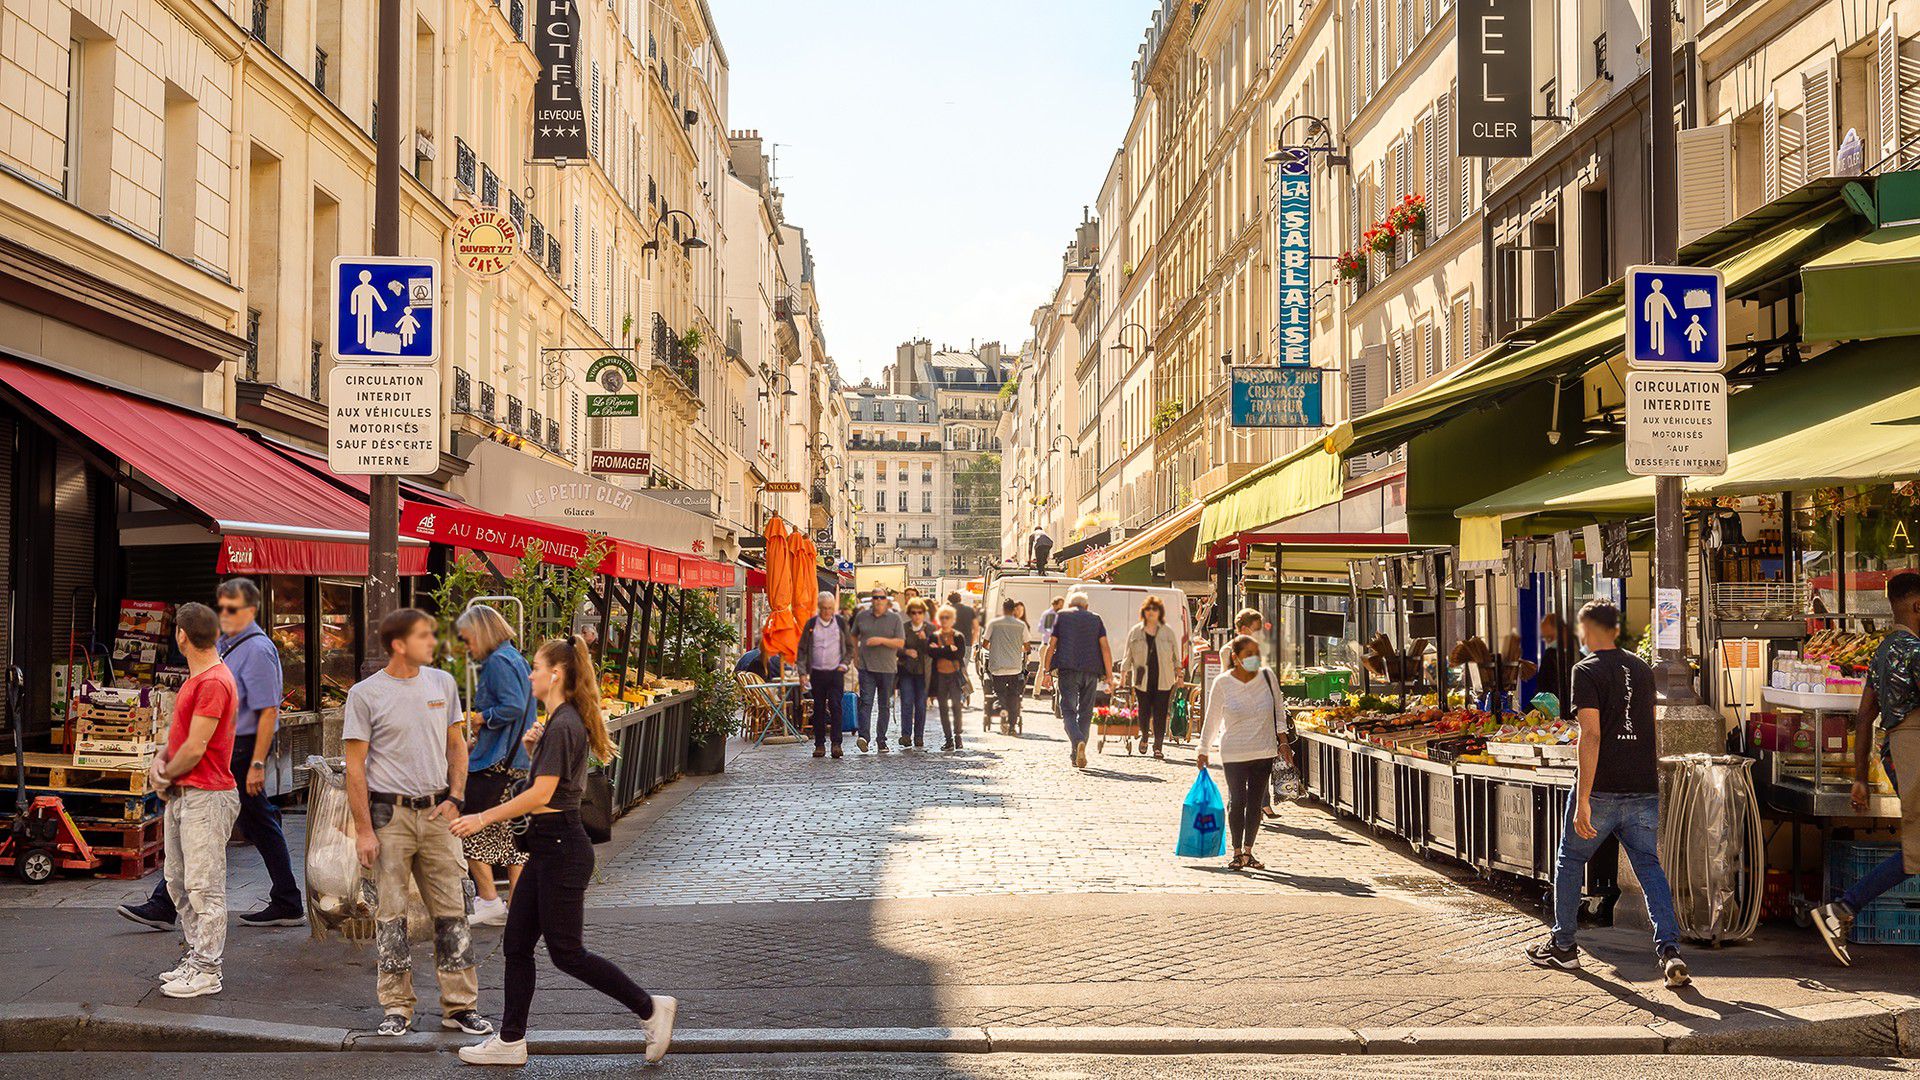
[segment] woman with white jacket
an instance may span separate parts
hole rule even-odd
[[[1228,829],[1235,850],[1229,869],[1266,869],[1252,854],[1263,808],[1269,800],[1268,786],[1275,759],[1292,762],[1290,747],[1280,734],[1287,726],[1285,703],[1277,678],[1262,666],[1258,641],[1243,634],[1233,639],[1228,646],[1228,668],[1209,685],[1205,707],[1205,719],[1199,742],[1197,764],[1203,770],[1209,765],[1209,751],[1217,737],[1226,780]]]
[[[1140,620],[1129,630],[1124,649],[1124,672],[1130,686],[1134,689],[1138,718],[1140,747],[1143,754],[1151,732],[1155,759],[1164,759],[1163,745],[1167,727],[1171,692],[1179,680],[1177,633],[1165,623],[1165,606],[1157,596],[1149,596],[1140,607]]]

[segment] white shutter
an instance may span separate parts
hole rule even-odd
[[[1438,0],[1422,0],[1423,18],[1422,25],[1423,31],[1430,31],[1439,19],[1438,6]]]
[[[597,229],[590,231],[589,264],[589,275],[587,281],[589,323],[598,328],[600,320],[599,315],[599,290],[594,280],[600,273],[600,252]]]
[[[1362,63],[1361,58],[1363,34],[1350,34],[1349,61],[1347,65],[1347,97],[1350,112],[1357,112],[1362,98],[1361,81]],[[1352,4],[1349,9],[1349,26],[1364,27],[1364,16],[1355,14],[1362,11],[1360,4]]]
[[[1421,378],[1430,378],[1438,372],[1441,366],[1438,356],[1438,328],[1434,321],[1428,320],[1423,327],[1421,346]]]
[[[1411,168],[1412,148],[1409,144],[1414,135],[1409,131],[1393,144],[1393,175],[1394,186],[1391,198],[1382,214],[1384,216],[1401,205],[1411,188]],[[1404,262],[1413,255],[1410,239],[1402,234],[1395,240],[1395,253],[1397,261]]]
[[[1471,360],[1475,354],[1473,335],[1473,315],[1471,294],[1464,294],[1454,300],[1454,311],[1451,327],[1454,339],[1455,363],[1465,363]]]
[[[1908,168],[1920,162],[1920,61],[1908,53],[1908,43],[1895,38],[1893,50],[1893,65],[1896,89],[1895,128],[1899,153],[1899,167]],[[1891,15],[1888,25],[1892,25]]]
[[[1399,394],[1413,384],[1413,362],[1407,330],[1397,329],[1392,332],[1390,361],[1392,374],[1390,385],[1392,394]]]
[[[1363,346],[1360,356],[1349,361],[1348,405],[1350,419],[1363,416],[1375,410],[1384,399],[1387,362],[1387,346],[1379,344]]]
[[[1453,219],[1456,224],[1462,224],[1475,212],[1476,206],[1474,199],[1474,178],[1475,158],[1463,155],[1458,157],[1459,173],[1459,183],[1457,193],[1457,202],[1458,210]]]
[[[1782,114],[1777,119],[1777,135],[1780,159],[1779,171],[1780,194],[1786,194],[1797,190],[1805,184],[1805,158],[1804,115]]]
[[[591,115],[589,120],[590,152],[598,160],[601,154],[602,79],[599,60],[594,60],[591,66]]]
[[[1678,243],[1684,245],[1727,224],[1734,216],[1732,185],[1727,181],[1732,161],[1733,127],[1730,123],[1678,130],[1676,137],[1679,206],[1678,215]]]
[[[1374,15],[1376,0],[1361,0],[1359,23],[1359,38],[1361,71],[1364,90],[1362,96],[1370,96],[1377,87],[1375,79],[1375,44],[1374,39],[1377,35],[1377,26]],[[1358,112],[1361,106],[1361,98],[1356,98],[1354,102],[1354,113]]]
[[[1433,156],[1438,166],[1430,173],[1429,190],[1429,218],[1435,235],[1443,235],[1451,228],[1453,183],[1457,171],[1453,131],[1452,100],[1450,95],[1443,95],[1436,101],[1434,130],[1438,148]]]
[[[570,233],[571,238],[572,256],[570,275],[570,287],[577,310],[579,302],[581,282],[582,242],[582,220],[580,206],[576,203],[572,209],[572,217]]]
[[[1435,181],[1444,164],[1444,153],[1438,143],[1435,111],[1430,109],[1423,114],[1420,122],[1423,171],[1418,185],[1419,193],[1424,196],[1428,205],[1429,230],[1438,233],[1433,220],[1432,206]]]
[[[1898,146],[1899,81],[1900,77],[1899,42],[1893,13],[1889,12],[1887,19],[1877,31],[1875,53],[1876,79],[1876,112],[1880,146],[1880,157],[1883,162],[1897,152]]]
[[[1782,194],[1780,151],[1781,153],[1780,118],[1774,93],[1769,89],[1762,106],[1762,143],[1761,156],[1763,201],[1770,204]]]
[[[1727,0],[1705,0],[1703,22],[1710,25],[1725,9]]]
[[[1833,91],[1834,87],[1833,59],[1829,57],[1825,62],[1802,75],[1802,112],[1806,180],[1815,180],[1833,175],[1835,167],[1836,129]]]

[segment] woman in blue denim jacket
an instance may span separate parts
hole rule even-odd
[[[537,718],[526,659],[514,648],[512,631],[496,608],[475,604],[459,616],[454,627],[468,649],[470,662],[480,664],[468,718],[471,740],[468,793],[470,805],[476,793],[483,790],[504,801],[510,787],[525,778],[530,761],[522,740]],[[511,891],[528,856],[519,850],[506,824],[499,823],[462,840],[478,895],[471,921],[475,926],[504,924],[509,904],[497,894],[494,867],[506,867]]]

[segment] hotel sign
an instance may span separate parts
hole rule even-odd
[[[1278,169],[1276,201],[1280,229],[1279,244],[1277,323],[1278,333],[1277,353],[1280,365],[1310,365],[1313,298],[1311,247],[1311,187],[1308,152],[1295,148],[1283,159]]]
[[[1532,0],[1459,0],[1456,42],[1459,85],[1458,150],[1461,155],[1491,158],[1528,157],[1532,152]]]

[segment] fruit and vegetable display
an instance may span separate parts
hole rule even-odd
[[[1804,659],[1837,665],[1855,672],[1864,672],[1886,634],[1887,630],[1851,631],[1835,629],[1824,629],[1815,633],[1806,640],[1800,651]]]

